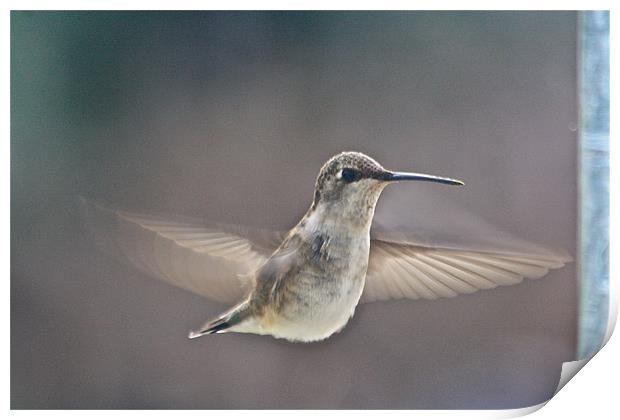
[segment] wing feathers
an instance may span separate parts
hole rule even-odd
[[[437,252],[432,252],[428,255],[449,265],[457,267],[468,273],[475,278],[481,278],[494,286],[497,285],[509,285],[517,283],[521,281],[523,277],[500,269],[494,268],[482,263],[474,263],[460,256],[444,255]]]
[[[391,241],[384,235],[381,240],[375,239],[371,240],[371,249],[365,289],[362,298],[362,302],[402,298],[416,299],[420,298],[433,299],[440,297],[453,297],[483,289],[489,289],[501,286],[517,284],[525,278],[541,278],[551,269],[561,267],[571,259],[564,255],[540,252],[540,247],[530,254],[525,253],[495,252],[423,246],[410,241],[403,241],[404,235],[400,235]]]
[[[462,294],[471,293],[479,290],[470,284],[449,273],[426,262],[420,259],[411,258],[411,264],[424,273],[424,281],[430,281],[426,279],[435,279],[440,282],[456,294]]]
[[[508,260],[505,258],[494,258],[490,256],[468,252],[461,253],[462,258],[475,263],[487,264],[488,266],[500,268],[519,275],[520,274],[528,278],[536,279],[542,277],[548,272],[547,268],[530,264],[515,262]]]
[[[432,282],[424,282],[417,278],[409,279],[410,275],[411,265],[406,264],[407,258],[402,258],[399,251],[396,247],[392,246],[390,248],[392,258],[391,263],[398,268],[398,278],[397,278],[401,285],[401,290],[407,289],[406,285],[410,285],[410,289],[413,289],[415,298],[419,297],[429,299],[435,299],[439,296],[433,292]]]
[[[242,297],[251,285],[241,277],[252,272],[262,264],[276,247],[271,237],[278,234],[221,224],[215,229],[202,226],[198,220],[185,218],[170,221],[161,216],[147,215],[115,210],[100,203],[80,198],[80,205],[89,229],[93,233],[98,244],[115,256],[124,259],[147,274],[176,286],[218,301],[229,302]],[[252,234],[258,239],[255,243],[251,238]]]
[[[80,199],[80,204],[88,227],[98,244],[109,253],[125,260],[149,275],[171,284],[218,301],[229,302],[241,298],[253,285],[246,275],[253,272],[265,262],[278,246],[284,237],[282,233],[231,225],[203,226],[197,219],[179,218],[171,221],[164,217],[115,210],[94,201]],[[482,250],[424,245],[414,241],[406,234],[390,234],[383,231],[379,239],[372,238],[368,269],[362,302],[402,298],[417,299],[436,299],[442,297],[452,297],[498,286],[517,284],[525,278],[540,278],[553,269],[561,267],[571,259],[562,253],[545,252],[542,248],[533,246],[531,253]]]

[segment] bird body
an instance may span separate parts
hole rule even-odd
[[[307,342],[325,339],[343,328],[352,316],[363,292],[369,259],[370,245],[370,229],[377,201],[382,191],[389,182],[406,178],[402,172],[397,180],[394,172],[385,170],[379,163],[367,156],[356,152],[345,152],[331,158],[320,170],[316,183],[314,200],[309,210],[297,225],[291,230],[281,245],[256,273],[254,277],[254,289],[242,304],[215,320],[208,323],[198,331],[190,333],[191,338],[210,333],[230,331],[272,335],[277,338]],[[417,179],[434,180],[456,185],[463,185],[461,181],[418,174],[407,174]]]
[[[369,225],[363,225],[350,228],[323,220],[312,221],[311,216],[303,219],[292,231],[272,256],[256,273],[256,286],[243,307],[249,314],[243,321],[231,327],[227,331],[267,334],[295,341],[314,341],[323,339],[343,328],[353,313],[363,291],[368,264],[370,244]]]
[[[354,155],[350,153],[333,158],[325,165],[317,181],[315,201],[300,222],[291,230],[280,246],[255,274],[255,287],[244,303],[216,321],[208,323],[199,331],[191,334],[192,338],[204,333],[225,331],[267,334],[293,341],[315,341],[324,339],[343,328],[352,316],[363,292],[370,251],[370,229],[376,203],[386,183],[367,179],[357,181],[356,185],[347,185],[348,189],[332,187],[336,183],[345,185],[338,173],[346,166],[358,166],[363,160],[368,166],[381,167],[378,163],[363,155]],[[243,313],[237,324],[231,325],[230,318]],[[343,156],[356,157],[344,162]]]
[[[99,244],[113,254],[127,260],[149,275],[215,300],[238,302],[232,308],[190,334],[190,339],[212,333],[238,332],[268,335],[293,341],[308,342],[322,340],[341,330],[352,316],[358,303],[396,298],[433,299],[518,283],[526,277],[541,278],[552,268],[558,268],[571,259],[566,254],[548,251],[534,246],[525,251],[505,251],[423,244],[413,235],[384,232],[371,238],[370,230],[377,202],[382,191],[389,183],[412,180],[436,182],[451,185],[463,185],[462,181],[423,174],[388,171],[372,158],[357,152],[344,152],[329,159],[322,167],[317,178],[312,204],[299,223],[285,234],[227,225],[207,228],[194,221],[182,220],[171,222],[165,218],[114,210],[85,199],[81,200],[88,226]]]

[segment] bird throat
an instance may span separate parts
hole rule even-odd
[[[353,205],[342,201],[326,203],[320,203],[309,210],[300,223],[301,227],[305,230],[311,232],[322,231],[326,230],[331,231],[349,230],[356,233],[361,233],[369,230],[375,212],[376,199],[372,200],[366,200],[358,205]]]

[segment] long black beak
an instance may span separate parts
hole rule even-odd
[[[387,171],[383,173],[377,178],[388,182],[405,181],[423,181],[440,183],[450,185],[462,186],[466,184],[461,180],[443,177],[426,174],[419,173],[397,172]]]

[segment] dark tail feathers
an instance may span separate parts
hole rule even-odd
[[[221,315],[217,318],[207,323],[201,328],[198,330],[190,331],[188,338],[192,339],[209,334],[224,333],[233,326],[241,322],[249,316],[249,311],[247,302],[243,302],[243,303],[233,308],[227,312]]]

